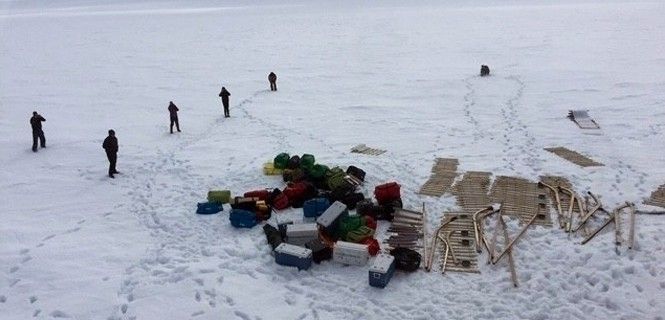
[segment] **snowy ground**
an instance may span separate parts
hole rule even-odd
[[[367,285],[367,268],[324,263],[304,272],[276,265],[260,228],[236,231],[228,222],[228,209],[216,216],[196,216],[193,209],[210,188],[228,188],[237,193],[264,187],[283,187],[279,179],[261,175],[261,164],[280,152],[313,153],[321,163],[345,166],[353,164],[368,171],[364,192],[369,196],[376,184],[393,180],[401,183],[406,207],[418,208],[424,201],[431,215],[429,229],[435,228],[444,211],[456,210],[453,196],[423,197],[415,193],[427,178],[435,157],[458,157],[461,170],[480,170],[535,179],[542,174],[565,175],[580,193],[589,190],[601,195],[606,208],[628,201],[640,202],[665,180],[665,134],[665,41],[664,3],[552,3],[502,5],[477,1],[468,6],[457,4],[338,4],[228,2],[156,3],[100,5],[90,1],[0,1],[0,287],[1,319],[324,319],[661,319],[665,313],[665,222],[662,216],[638,216],[637,248],[616,252],[610,232],[583,246],[557,228],[532,228],[514,250],[521,287],[512,289],[506,265],[481,266],[481,274],[397,273],[386,289],[378,290]],[[101,142],[109,127],[116,130],[120,145],[117,180],[108,180]],[[582,169],[541,149],[563,145],[589,155],[606,166]],[[586,135],[564,116],[572,108],[587,109],[602,127],[600,135]],[[28,119],[34,109],[44,114],[47,148],[32,154]],[[168,135],[168,100],[179,105],[182,134]],[[217,94],[223,84],[231,93],[231,118],[224,120]],[[348,153],[358,142],[389,151],[376,157]],[[269,93],[266,77],[269,71],[277,72],[279,92]],[[494,75],[482,79],[476,76],[481,64],[489,64]],[[278,214],[280,220],[299,219],[301,210]]]

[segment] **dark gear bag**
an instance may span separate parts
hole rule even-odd
[[[357,167],[353,166],[349,166],[346,171],[346,173],[353,176],[359,180],[363,182],[366,174],[365,171]]]
[[[268,244],[272,247],[272,251],[273,250],[283,242],[282,238],[279,230],[273,226],[269,224],[265,224],[263,227],[264,234],[265,233]]]
[[[413,250],[406,248],[396,248],[392,250],[389,253],[395,257],[395,268],[399,270],[410,272],[416,271],[419,267],[421,262],[421,255],[417,252]]]
[[[297,155],[293,155],[289,160],[287,166],[288,169],[295,169],[300,167],[301,158]]]

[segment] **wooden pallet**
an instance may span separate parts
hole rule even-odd
[[[536,219],[533,224],[548,226],[552,226],[552,222],[547,201],[547,190],[543,187],[539,187],[538,183],[530,181],[524,178],[504,176],[498,176],[495,180],[491,190],[491,199],[493,203],[501,203],[503,214],[518,217],[523,224],[528,221],[537,213]]]
[[[665,208],[665,184],[661,185],[659,188],[651,193],[650,198],[644,201],[644,204]]]
[[[364,144],[359,144],[350,149],[352,153],[358,153],[377,156],[382,154],[386,152],[386,150],[372,148],[368,147]]]
[[[490,172],[484,172],[470,171],[465,173],[462,179],[453,186],[452,193],[456,196],[458,205],[467,213],[472,213],[482,209],[486,208],[491,204],[491,200],[488,194],[491,174]]]
[[[450,245],[453,251],[448,253],[447,258],[444,256],[445,250],[445,246],[441,241],[436,249],[439,253],[441,267],[445,258],[447,260],[445,271],[465,272],[474,273],[480,273],[478,266],[478,254],[475,249],[474,230],[472,215],[464,213],[444,213],[444,220],[452,216],[457,216],[456,220],[450,223],[443,228],[440,233],[442,236],[451,231],[450,240]],[[457,260],[457,264],[455,264],[452,257],[453,252]]]
[[[575,151],[568,149],[564,147],[551,147],[549,148],[544,148],[545,150],[555,154],[560,157],[582,167],[600,166],[604,166],[604,164],[595,161]]]
[[[418,193],[424,195],[441,197],[445,192],[449,191],[452,184],[457,176],[457,169],[458,161],[457,159],[437,158],[432,168],[432,173],[429,179],[422,186]]]

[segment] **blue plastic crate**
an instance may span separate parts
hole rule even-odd
[[[328,199],[324,198],[316,198],[305,201],[303,205],[303,209],[304,217],[311,218],[319,217],[324,211],[330,207],[330,203]]]

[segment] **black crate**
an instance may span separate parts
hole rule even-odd
[[[323,261],[332,259],[332,248],[327,246],[319,239],[315,239],[308,242],[305,246],[312,251],[312,258],[315,263],[319,263]]]

